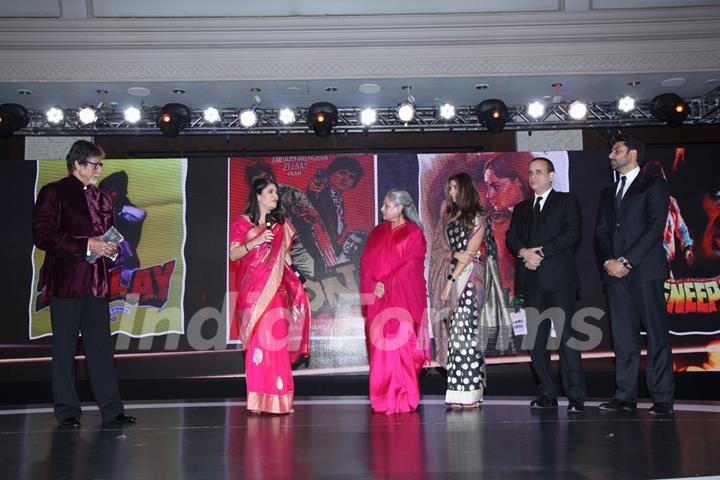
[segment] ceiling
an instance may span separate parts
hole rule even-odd
[[[606,102],[627,94],[645,101],[660,93],[674,92],[686,98],[700,96],[720,86],[720,1],[643,0],[632,2],[616,0],[447,0],[440,2],[395,1],[333,2],[287,0],[280,2],[258,2],[174,0],[3,0],[0,22],[0,103],[15,102],[39,110],[58,105],[69,107],[96,103],[153,106],[176,101],[198,109],[206,106],[239,107],[251,104],[257,88],[262,108],[303,107],[317,101],[330,101],[339,106],[394,106],[404,98],[403,86],[409,85],[418,105],[427,106],[448,102],[458,105],[474,105],[486,98],[500,98],[512,106],[535,100],[551,101],[559,93],[563,98]],[[127,93],[131,87],[148,89],[145,97]],[[374,84],[376,93],[360,93],[363,84]]]

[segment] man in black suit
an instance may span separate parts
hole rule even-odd
[[[625,137],[616,140],[609,155],[611,168],[620,174],[619,182],[602,190],[595,231],[596,250],[604,269],[603,275],[607,292],[613,343],[616,359],[616,391],[612,400],[600,405],[600,409],[611,411],[634,411],[636,407],[638,374],[640,363],[641,337],[640,333],[643,326],[646,332],[648,354],[646,372],[648,389],[655,401],[649,412],[656,415],[669,415],[672,411],[674,383],[672,353],[670,345],[663,284],[668,275],[668,265],[663,245],[663,234],[669,210],[669,187],[663,179],[645,174],[640,168],[644,153],[644,145],[636,139]]]
[[[571,324],[575,309],[578,281],[575,253],[581,238],[581,216],[577,198],[571,193],[557,192],[551,188],[555,173],[554,164],[548,158],[538,157],[529,164],[529,183],[534,195],[515,206],[506,240],[507,248],[523,262],[517,262],[515,272],[515,288],[523,297],[526,310],[528,314],[529,338],[533,338],[533,330],[537,328],[531,352],[531,362],[539,383],[540,396],[531,403],[531,408],[557,408],[557,397],[560,391],[552,376],[548,341],[552,323],[559,337],[560,369],[562,384],[569,401],[568,413],[580,413],[584,411],[585,384],[580,352],[567,344],[575,332]],[[535,317],[536,311],[541,316]]]

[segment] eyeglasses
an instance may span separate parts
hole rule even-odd
[[[85,164],[93,165],[96,171],[103,167],[103,163],[101,162],[94,162],[86,161]]]

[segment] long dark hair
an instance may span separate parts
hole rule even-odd
[[[468,174],[463,172],[450,176],[447,181],[445,187],[445,195],[447,207],[447,213],[451,219],[458,215],[458,220],[470,230],[474,229],[474,221],[476,216],[484,214],[484,209],[480,203],[478,194],[473,182],[472,177]],[[457,184],[457,189],[456,200],[454,203],[450,195],[450,184],[454,180]]]
[[[278,202],[276,208],[267,214],[266,221],[270,220],[273,223],[284,223],[284,217],[281,212],[282,207],[279,195],[280,195],[278,184],[270,179],[262,177],[253,180],[248,196],[248,198],[245,209],[243,213],[246,214],[254,225],[258,225],[260,217],[260,210],[257,198],[269,185],[274,185],[278,191]]]

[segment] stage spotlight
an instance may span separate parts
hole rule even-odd
[[[506,122],[509,117],[509,112],[505,103],[498,99],[487,99],[476,106],[475,112],[481,124],[485,126],[489,132],[496,133],[501,132],[504,128]]]
[[[545,105],[538,101],[536,101],[529,104],[526,111],[528,115],[532,118],[537,120],[543,116],[545,112]]]
[[[400,104],[397,109],[397,115],[399,120],[405,123],[412,121],[415,115],[415,105],[411,102],[407,101]]]
[[[292,109],[284,108],[279,111],[278,118],[282,124],[287,125],[292,124],[296,121],[295,113]]]
[[[308,116],[307,120],[308,124],[317,136],[328,136],[337,122],[338,116],[338,110],[333,104],[326,102],[318,102],[311,105],[308,110]]]
[[[64,123],[64,114],[61,109],[56,107],[52,107],[46,111],[46,118],[48,122],[53,125],[58,126]]]
[[[568,109],[568,114],[572,120],[576,120],[578,121],[583,120],[587,117],[588,113],[588,107],[586,103],[581,101],[576,101],[571,103]]]
[[[375,109],[369,108],[365,108],[367,109],[362,110],[360,114],[360,123],[365,126],[369,126],[373,124],[377,121],[377,113]]]
[[[628,96],[623,96],[618,102],[617,108],[620,112],[624,113],[628,113],[632,112],[635,108],[635,101],[632,97]]]
[[[30,120],[30,114],[24,107],[18,104],[8,103],[0,105],[0,137],[5,138],[9,138],[17,131],[27,126]]]
[[[455,107],[448,103],[444,104],[440,106],[439,114],[441,118],[445,120],[449,120],[455,117]]]
[[[135,123],[139,122],[142,117],[141,111],[135,107],[129,107],[124,110],[124,117],[125,121],[131,124],[135,124]]]
[[[87,106],[79,109],[77,115],[78,119],[82,125],[88,125],[96,122],[98,118],[97,111],[91,107]]]
[[[257,125],[258,121],[258,116],[256,111],[254,107],[242,110],[239,116],[240,124],[245,128],[251,128]]]
[[[678,126],[683,124],[689,113],[688,106],[677,94],[671,93],[658,95],[651,100],[651,113],[658,119],[665,122],[669,126]]]
[[[172,137],[176,137],[182,129],[184,129],[190,122],[191,113],[188,107],[179,103],[170,103],[163,106],[157,117],[156,124],[164,136]]]
[[[209,107],[204,110],[203,115],[205,122],[210,123],[216,123],[220,121],[221,117],[219,111],[213,107]]]

